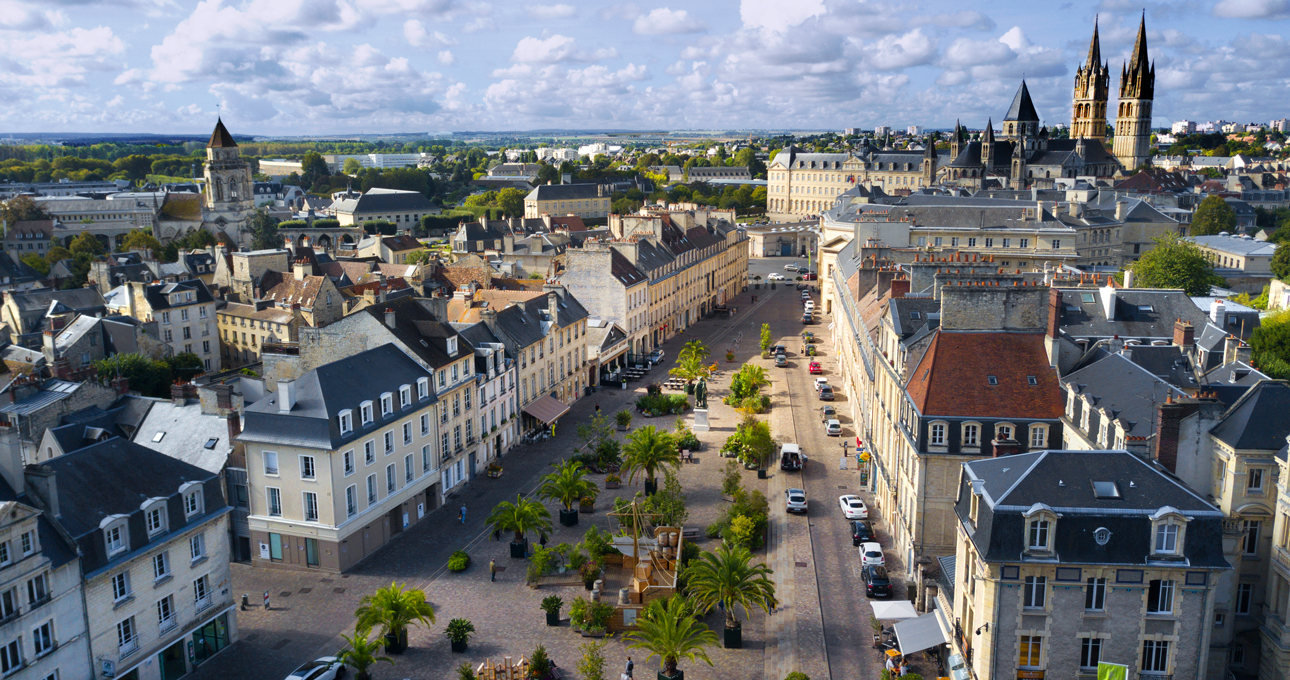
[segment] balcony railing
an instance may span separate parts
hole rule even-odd
[[[195,601],[195,608],[196,612],[201,612],[212,606],[212,600],[210,596],[206,596]],[[316,518],[309,521],[317,521]]]
[[[163,634],[173,629],[177,626],[177,622],[176,617],[172,615],[163,620],[159,621],[159,632]]]
[[[139,650],[139,646],[136,638],[131,638],[119,646],[118,651],[119,658],[123,660],[138,652]]]

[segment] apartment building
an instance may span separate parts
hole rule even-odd
[[[518,365],[515,359],[507,355],[505,345],[482,323],[452,325],[462,340],[474,349],[476,386],[478,391],[477,409],[479,439],[477,459],[487,461],[501,458],[516,442],[514,421],[518,421],[518,392],[517,375]]]
[[[200,358],[207,372],[221,371],[222,362],[215,316],[216,302],[206,285],[198,278],[174,283],[150,284],[131,282],[112,290],[105,297],[106,307],[110,313],[128,316],[147,322],[157,321],[161,342],[169,346],[174,354],[194,354]]]
[[[538,218],[545,214],[555,216],[574,215],[584,219],[605,218],[610,215],[612,197],[602,184],[545,184],[537,187],[524,198],[524,218]]]
[[[355,198],[344,198],[333,203],[330,210],[337,218],[341,226],[361,225],[366,222],[377,221],[389,222],[401,229],[410,230],[419,225],[422,218],[426,216],[440,213],[440,209],[434,206],[425,195],[419,192],[391,189],[374,188]]]
[[[260,300],[250,304],[228,303],[216,313],[221,349],[222,364],[229,369],[261,361],[264,343],[296,342],[297,338],[295,317],[293,313],[275,306],[271,300]]]
[[[1258,241],[1246,236],[1220,235],[1196,236],[1189,239],[1199,247],[1206,257],[1220,273],[1238,276],[1243,275],[1251,275],[1272,278],[1271,261],[1278,244]]]
[[[648,278],[621,253],[605,241],[589,240],[584,242],[582,248],[569,249],[565,255],[565,266],[559,280],[587,309],[592,316],[615,323],[628,335],[631,354],[639,357],[648,353],[650,329],[649,316],[650,291]]]
[[[1272,680],[1283,680],[1290,676],[1290,625],[1286,625],[1290,617],[1290,492],[1286,480],[1290,480],[1290,457],[1287,444],[1281,447],[1275,454],[1279,483],[1275,486],[1277,494],[1277,510],[1271,534],[1273,538],[1269,552],[1271,565],[1269,569],[1271,576],[1265,603],[1265,624],[1260,630],[1264,652],[1261,656],[1259,670],[1260,677]]]
[[[457,330],[443,320],[447,318],[444,300],[405,297],[366,307],[323,329],[302,328],[300,334],[300,370],[305,371],[391,342],[434,378],[431,386],[438,404],[431,424],[436,438],[438,458],[431,456],[431,470],[443,470],[439,478],[428,480],[427,511],[439,507],[450,492],[460,484],[474,477],[490,460],[482,455],[490,452],[480,445],[486,435],[479,428],[474,351],[470,344],[461,338]]]
[[[294,381],[280,381],[275,392],[246,407],[240,440],[245,444],[250,501],[249,523],[253,548],[252,565],[344,572],[425,515],[435,504],[439,472],[434,424],[438,401],[432,385],[435,375],[390,343],[313,368]]]
[[[75,544],[67,540],[44,510],[26,494],[16,494],[7,481],[0,481],[0,674],[6,677],[19,675],[32,678],[90,678],[93,674],[82,594],[81,568]]]
[[[1128,666],[1127,678],[1202,678],[1211,664],[1210,621],[1214,618],[1216,594],[1232,569],[1223,556],[1224,513],[1190,489],[1137,456],[1124,451],[1041,451],[963,463],[955,506],[957,551],[954,566],[953,644],[977,678],[1097,678],[1099,662]]]
[[[238,639],[229,565],[229,514],[218,475],[120,438],[112,438],[26,468],[26,484],[47,514],[74,540],[80,556],[89,646],[95,677],[123,678],[127,680],[162,680],[183,676]],[[56,677],[88,677],[70,673]]]
[[[768,218],[778,221],[793,221],[820,214],[834,207],[836,198],[858,185],[870,186],[879,185],[888,193],[901,189],[909,190],[930,186],[935,182],[936,170],[948,161],[937,158],[934,145],[924,150],[903,150],[881,149],[867,145],[853,153],[806,153],[791,145],[777,153],[768,166]]]

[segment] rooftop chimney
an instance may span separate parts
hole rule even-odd
[[[1127,201],[1116,201],[1115,218],[1118,222],[1123,220],[1127,211]]]
[[[392,308],[386,308],[384,312],[385,322],[388,328],[395,329],[397,325],[396,320],[396,314]]]
[[[296,404],[296,389],[294,381],[279,381],[277,393],[279,412],[284,413],[290,412]]]
[[[558,304],[559,296],[553,291],[548,293],[548,312],[551,318],[551,322],[554,324],[558,324]]]
[[[25,468],[26,485],[33,489],[36,494],[54,518],[60,518],[61,514],[56,479],[56,471],[45,465],[30,465]]]
[[[1175,322],[1173,334],[1173,343],[1178,346],[1187,349],[1191,348],[1194,344],[1194,337],[1195,333],[1193,325],[1189,322],[1180,319]]]
[[[893,279],[890,283],[890,297],[894,299],[906,297],[910,290],[910,279]]]
[[[1225,303],[1222,299],[1216,299],[1211,301],[1209,314],[1211,322],[1218,326],[1222,327],[1224,321]]]

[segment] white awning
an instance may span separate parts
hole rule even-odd
[[[871,603],[875,618],[882,620],[898,620],[911,619],[920,616],[911,602],[907,601],[892,601],[888,602],[876,601]]]
[[[896,623],[893,627],[901,654],[906,655],[934,647],[948,641],[935,613],[929,613],[918,617]]]

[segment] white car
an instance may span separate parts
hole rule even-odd
[[[804,301],[804,309],[808,312],[813,312],[815,306],[813,301],[809,299]]]
[[[287,676],[286,680],[335,680],[343,676],[347,667],[335,657],[322,657],[301,666]]]
[[[845,518],[849,520],[862,519],[868,519],[868,513],[867,507],[861,498],[853,495],[844,495],[839,498],[839,503],[844,513]]]
[[[790,488],[785,491],[786,495],[786,511],[790,513],[801,513],[805,514],[807,511],[807,501],[805,491],[799,488]]]
[[[789,271],[793,271],[795,272],[799,270],[799,265],[795,263],[791,263],[784,266],[784,270]]]
[[[875,566],[885,566],[885,561],[883,552],[881,546],[875,542],[865,542],[860,545],[858,549],[862,562],[862,567]]]
[[[826,434],[830,436],[840,436],[842,432],[842,428],[839,420],[835,419],[826,420]]]
[[[821,376],[817,376],[814,380],[814,387],[817,392],[823,387],[828,385],[828,378]]]
[[[783,281],[787,279],[781,274],[777,273],[772,273],[767,276],[767,280],[774,281]]]

